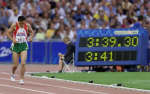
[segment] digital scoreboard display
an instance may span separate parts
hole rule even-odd
[[[137,51],[94,51],[92,52],[90,51],[86,52],[79,52],[78,57],[78,61],[84,61],[88,62],[95,61],[111,61],[109,62],[116,61],[121,61],[121,60],[125,61],[132,60],[136,60]]]
[[[79,47],[134,47],[138,46],[138,36],[128,36],[124,37],[92,37],[84,38],[80,38]]]
[[[78,30],[77,33],[76,51],[75,54],[75,65],[78,66],[82,66],[109,65],[143,65],[147,64],[147,57],[148,39],[148,35],[146,30],[141,28],[139,29],[107,29],[85,30]]]

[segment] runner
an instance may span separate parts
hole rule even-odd
[[[19,16],[18,18],[18,22],[15,22],[17,23],[11,25],[11,26],[7,32],[7,36],[12,40],[12,44],[10,49],[12,50],[13,58],[13,64],[11,77],[11,81],[15,81],[15,75],[14,75],[17,68],[19,64],[19,57],[21,57],[21,66],[20,75],[20,79],[19,83],[22,84],[24,84],[24,79],[25,69],[26,69],[25,67],[27,55],[28,44],[27,43],[27,37],[30,32],[30,34],[29,41],[32,42],[33,35],[33,31],[31,27],[27,22],[26,24],[26,18],[23,16]],[[13,35],[10,34],[13,33]]]

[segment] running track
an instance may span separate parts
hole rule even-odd
[[[0,67],[0,94],[150,94],[150,92],[147,92],[131,90],[115,88],[105,87],[93,85],[83,84],[68,82],[60,80],[48,79],[35,78],[27,76],[25,78],[25,84],[23,85],[18,84],[19,76],[18,77],[19,71],[18,69],[16,77],[17,81],[13,82],[10,81],[10,75],[11,65],[5,65],[1,64]],[[46,72],[47,70],[51,71],[55,71],[59,68],[57,66],[53,65],[27,65],[27,72]],[[19,68],[20,70],[20,67]]]

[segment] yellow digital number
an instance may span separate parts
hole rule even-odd
[[[105,43],[102,43],[103,48],[104,47],[108,47],[109,43],[107,42],[109,41],[108,37],[105,37],[101,40]]]
[[[89,39],[88,37],[88,44],[87,45],[89,48],[94,46],[94,38],[90,37]]]
[[[130,37],[126,37],[124,38],[125,42],[124,45],[125,47],[129,47],[131,44],[132,38]]]
[[[113,55],[112,51],[110,52],[109,53],[110,57],[109,61],[113,61]]]
[[[107,54],[106,51],[102,53],[100,57],[101,60],[106,61],[108,57],[107,58]]]
[[[132,46],[134,46],[134,47],[138,45],[138,37],[136,36],[132,38]]]
[[[94,54],[94,60],[97,61],[98,59],[98,53],[96,51]]]
[[[99,45],[100,39],[98,38],[96,38],[96,42],[95,46],[98,47]]]
[[[109,46],[114,47],[116,45],[117,41],[116,37],[110,37],[110,41],[111,45]]]
[[[85,54],[85,58],[86,62],[91,62],[93,59],[93,53],[92,52],[88,52]]]

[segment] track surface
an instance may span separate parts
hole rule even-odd
[[[19,72],[20,66],[18,69],[16,73],[16,81],[14,82],[10,81],[10,79],[11,65],[5,65],[1,64],[0,67],[0,94],[150,94],[150,92],[141,92],[132,90],[128,90],[116,88],[108,88],[99,86],[74,83],[63,81],[57,81],[52,79],[48,79],[34,78],[26,76],[25,79],[25,83],[24,85],[20,85],[18,82],[19,78]],[[59,68],[57,66],[53,65],[27,65],[27,72],[46,72],[47,70],[51,71],[55,71]]]

